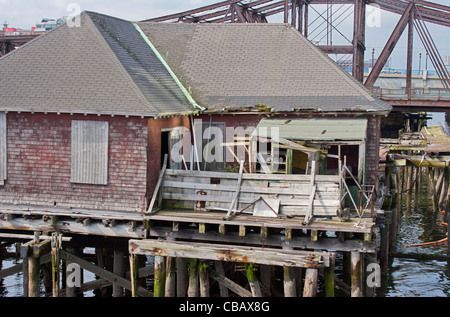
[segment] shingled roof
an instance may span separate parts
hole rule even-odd
[[[329,112],[356,111],[387,114],[393,107],[378,99],[362,85],[313,45],[294,28],[286,24],[195,24],[173,23],[148,23],[142,22],[137,24],[167,62],[185,87],[189,90],[196,101],[210,110],[223,110],[238,107],[261,105],[272,107],[274,111],[286,112],[306,110]]]
[[[206,108],[210,111],[226,111],[261,105],[272,108],[274,112],[288,112],[310,110],[322,112],[365,112],[387,114],[393,108],[377,98],[306,39],[294,28],[286,24],[195,24],[173,23],[135,23],[92,12],[82,12],[80,28],[64,24],[30,42],[0,59],[0,111],[23,111],[145,116],[151,117],[190,114]]]
[[[0,59],[0,111],[23,111],[145,116],[154,117],[175,114],[187,114],[196,112],[187,95],[145,40],[130,22],[91,12],[83,12],[80,17],[81,21],[80,27],[74,27],[64,24],[32,41]]]

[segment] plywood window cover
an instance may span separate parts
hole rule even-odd
[[[100,121],[85,121],[73,120],[72,125],[71,165],[71,182],[75,183],[99,185],[108,185],[108,154],[109,132],[109,126],[108,122]]]

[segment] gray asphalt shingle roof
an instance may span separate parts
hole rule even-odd
[[[28,43],[12,53],[0,59],[0,111],[23,111],[107,114],[146,116],[152,117],[169,114],[184,114],[196,112],[167,70],[135,28],[131,22],[126,21],[91,12],[82,12],[81,17],[81,27],[70,27],[64,24]]]
[[[167,23],[148,23],[142,22],[138,25],[168,63],[181,81],[189,90],[196,101],[209,109],[221,110],[228,108],[261,105],[273,107],[275,111],[293,111],[304,109],[314,109],[320,111],[358,111],[389,112],[392,107],[378,99],[370,92],[300,34],[295,28],[285,24],[199,24]]]
[[[309,109],[326,112],[355,111],[386,113],[392,108],[378,99],[313,45],[291,26],[284,24],[195,24],[173,23],[134,23],[92,12],[82,12],[81,17],[81,27],[70,27],[64,24],[28,43],[12,53],[0,58],[0,111],[59,112],[147,116],[152,117],[175,114],[189,114],[197,111],[195,102],[212,111],[260,105],[272,107],[273,111],[288,112]],[[139,27],[143,35],[136,29],[135,24]],[[156,47],[156,53],[149,45]]]

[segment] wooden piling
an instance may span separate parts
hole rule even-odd
[[[295,268],[287,266],[283,266],[283,277],[284,277],[283,281],[284,289],[284,293],[285,297],[295,297],[297,296],[296,291],[296,283],[295,272]]]
[[[325,290],[325,296],[328,297],[334,297],[335,295],[335,287],[334,282],[335,268],[334,270],[335,262],[335,254],[331,252],[330,257],[330,265],[324,269]]]
[[[261,289],[256,273],[257,270],[254,264],[250,263],[245,263],[244,265],[248,281],[250,286],[251,292],[253,297],[262,297]]]
[[[210,297],[210,292],[209,275],[208,270],[209,268],[208,264],[204,261],[200,261],[198,267],[199,274],[200,292],[200,297]]]
[[[303,297],[314,297],[317,295],[318,275],[318,270],[309,268],[307,269],[306,269],[304,286]]]
[[[131,254],[129,255],[130,267],[130,271],[131,287],[132,297],[137,297],[138,295],[138,289],[139,283],[138,285],[139,271],[139,263],[138,256],[136,255]]]
[[[214,261],[214,267],[216,272],[220,275],[225,276],[225,273],[222,261]],[[223,297],[229,297],[229,295],[228,288],[223,285],[224,284],[219,283],[220,296]]]
[[[351,266],[352,270],[351,283],[351,296],[354,297],[362,297],[363,292],[362,289],[363,285],[362,280],[362,257],[360,252],[356,251],[352,251],[351,254]]]
[[[190,259],[188,268],[189,280],[188,292],[187,293],[188,297],[199,297],[199,288],[198,283],[199,285],[198,266],[198,260],[196,259]]]
[[[60,252],[62,241],[62,236],[53,232],[51,240],[51,253],[52,261],[51,259],[52,275],[52,297],[59,297],[60,287],[60,266],[61,262],[60,257]]]
[[[272,284],[272,283],[274,279],[274,267],[271,265],[260,265],[260,278],[261,282],[264,286],[264,287],[268,294],[269,295],[271,294]]]
[[[177,256],[176,261],[176,271],[177,269],[176,278],[176,296],[179,297],[186,297],[188,288],[188,265],[187,261],[183,258],[178,258]]]
[[[124,272],[124,251],[120,250],[114,250],[114,255],[113,272],[119,276],[123,276]],[[123,297],[123,288],[118,285],[115,282],[113,285],[113,297]]]
[[[28,297],[39,297],[40,295],[40,269],[39,271],[40,263],[39,258],[35,258],[34,256],[28,256]]]
[[[165,282],[166,278],[165,275],[166,275],[165,268],[165,261],[166,261],[165,257],[159,256],[155,256],[154,259],[154,297],[164,297],[165,295]]]
[[[165,297],[175,297],[176,295],[176,275],[175,271],[176,267],[176,259],[172,257],[167,257],[166,262],[166,272],[165,293]]]

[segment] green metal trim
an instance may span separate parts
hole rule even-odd
[[[149,46],[164,66],[175,81],[187,99],[193,107],[200,111],[203,111],[207,109],[199,105],[198,104],[184,86],[161,55],[142,30],[136,23],[132,23],[141,36]]]

